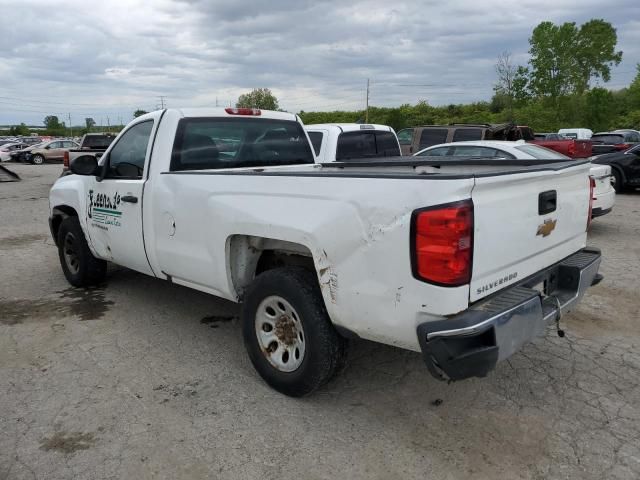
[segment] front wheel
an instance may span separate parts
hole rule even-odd
[[[106,275],[107,263],[103,260],[98,259],[94,257],[90,250],[79,222],[78,217],[67,217],[62,222],[59,228],[58,235],[58,242],[59,258],[65,277],[70,284],[76,287],[85,287],[99,284],[103,282]]]
[[[297,397],[311,393],[329,380],[345,361],[347,342],[335,330],[328,316],[315,274],[301,267],[286,267],[266,271],[256,278],[246,294],[242,309],[243,337],[248,354],[258,373],[272,388],[286,395]]]
[[[41,155],[37,154],[32,157],[31,162],[36,165],[42,165],[44,162],[44,157]]]

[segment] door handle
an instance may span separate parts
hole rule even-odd
[[[135,196],[129,195],[128,195],[121,197],[121,199],[124,202],[132,203],[136,203],[138,202],[138,198]]]

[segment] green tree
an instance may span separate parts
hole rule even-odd
[[[9,135],[14,136],[25,136],[30,135],[30,131],[28,127],[23,123],[19,124],[21,125],[10,127],[9,131]]]
[[[236,108],[256,108],[268,110],[278,110],[279,107],[277,99],[268,88],[257,88],[248,93],[240,95],[236,104]]]
[[[627,95],[629,104],[632,109],[640,109],[640,64],[637,64],[636,67],[637,73],[634,79],[631,83],[628,89]]]
[[[87,132],[88,131],[90,131],[93,126],[95,126],[96,123],[94,119],[92,118],[85,118],[85,123]]]
[[[611,109],[613,102],[613,95],[609,90],[598,87],[589,91],[586,95],[586,112],[585,119],[590,128],[595,131],[604,131],[609,129],[612,115]]]
[[[133,117],[136,118],[148,113],[147,111],[141,109],[137,109],[133,114]]]
[[[47,130],[56,130],[61,128],[64,127],[64,124],[61,124],[57,116],[53,115],[49,115],[44,118],[44,125],[46,126]]]
[[[556,25],[548,21],[540,23],[533,31],[530,40],[530,61],[529,84],[531,89],[536,95],[554,98],[575,93],[580,94],[589,89],[590,80],[599,78],[606,82],[610,80],[610,68],[621,63],[622,51],[616,52],[617,36],[616,31],[609,23],[595,18],[578,28],[574,22]]]

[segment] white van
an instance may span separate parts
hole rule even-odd
[[[590,139],[593,134],[592,130],[588,129],[580,128],[571,128],[567,129],[559,129],[558,134],[565,138],[572,139],[582,140],[586,140]]]

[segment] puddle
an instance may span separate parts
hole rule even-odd
[[[200,323],[203,324],[208,325],[212,328],[218,328],[220,323],[227,323],[237,318],[238,317],[232,316],[217,316],[208,316],[201,319]]]
[[[78,316],[81,321],[96,320],[102,318],[114,302],[105,298],[103,289],[99,288],[80,289],[70,288],[56,293],[60,296],[56,297],[51,296],[38,299],[18,299],[14,300],[0,299],[0,324],[9,325],[15,325],[32,318],[53,318],[73,316]]]
[[[44,242],[48,237],[47,235],[39,234],[21,234],[23,235],[18,235],[0,238],[0,249],[5,250],[10,248],[21,247],[29,243],[40,242]]]

